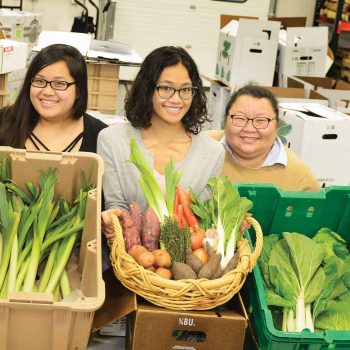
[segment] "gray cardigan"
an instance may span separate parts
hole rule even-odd
[[[133,127],[127,122],[121,122],[104,129],[99,134],[97,144],[97,152],[103,159],[105,163],[105,171],[103,179],[103,187],[106,209],[116,208],[127,209],[130,202],[135,201],[139,203],[142,209],[146,209],[147,203],[139,183],[140,174],[135,165],[128,161],[130,153],[130,139],[134,137],[141,151],[149,165],[153,170],[153,155],[145,146],[141,137],[141,131]],[[206,184],[210,178],[220,175],[223,165],[225,152],[222,145],[205,134],[192,135],[192,143],[186,155],[175,167],[181,171],[181,175],[180,184],[186,189],[190,188],[202,198],[207,196]]]

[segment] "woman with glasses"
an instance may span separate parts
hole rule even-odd
[[[277,101],[270,91],[262,87],[254,85],[247,85],[236,91],[231,97],[226,107],[225,114],[225,131],[208,131],[210,135],[221,142],[225,146],[226,154],[223,169],[223,175],[227,175],[233,183],[243,182],[264,183],[271,183],[285,190],[304,191],[316,191],[320,189],[317,181],[308,166],[289,149],[284,147],[278,136],[278,106]]]
[[[97,134],[107,125],[87,114],[86,114],[88,94],[87,89],[87,70],[84,58],[76,48],[68,45],[54,44],[42,49],[33,59],[28,69],[21,89],[15,103],[11,106],[3,108],[0,112],[0,145],[33,150],[62,152],[79,151],[96,152]]]
[[[224,159],[224,149],[220,144],[205,134],[199,133],[202,125],[207,119],[206,99],[205,94],[196,64],[188,53],[180,47],[167,46],[155,49],[144,60],[137,75],[130,91],[125,100],[125,110],[127,123],[113,125],[101,132],[98,138],[98,152],[105,161],[105,173],[103,181],[103,186],[106,209],[127,209],[130,202],[136,201],[145,209],[146,201],[139,183],[140,174],[136,167],[128,161],[130,154],[130,139],[134,138],[163,190],[165,185],[164,172],[165,165],[172,159],[176,168],[182,172],[180,182],[187,190],[190,186],[196,194],[205,196],[205,188],[209,179],[220,174]],[[104,232],[108,238],[114,234],[110,223],[110,210],[103,214]]]

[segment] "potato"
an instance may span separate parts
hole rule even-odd
[[[231,258],[223,271],[222,275],[224,275],[237,267],[239,260],[239,250],[236,250],[236,251],[232,258]]]
[[[156,269],[153,265],[147,268],[146,269],[150,271],[155,272],[156,270]]]
[[[155,260],[155,265],[158,267],[170,268],[171,264],[171,257],[167,250],[161,249],[157,249],[152,252]]]
[[[160,267],[155,270],[155,273],[162,277],[166,279],[172,279],[172,272],[168,269],[161,267]]]
[[[147,251],[141,254],[140,254],[137,260],[138,263],[142,266],[146,268],[150,267],[150,266],[154,265],[154,258],[152,253]]]
[[[147,252],[147,249],[144,247],[140,245],[135,245],[131,247],[131,248],[128,252],[128,254],[132,256],[136,261],[140,255],[145,252]]]
[[[195,272],[197,274],[203,265],[202,261],[195,255],[192,253],[186,255],[186,264],[190,266]]]
[[[172,270],[174,278],[174,280],[187,279],[197,279],[197,276],[193,269],[188,265],[184,263],[178,262],[174,262],[172,266]]]
[[[203,278],[210,279],[214,274],[217,270],[217,269],[220,265],[221,259],[221,254],[219,253],[214,253],[209,259],[207,263],[203,265],[198,274],[198,278]]]

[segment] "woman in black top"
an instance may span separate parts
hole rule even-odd
[[[95,152],[98,132],[108,125],[86,114],[88,93],[87,88],[87,70],[84,58],[77,49],[71,46],[62,44],[55,44],[42,49],[34,58],[29,66],[20,92],[14,104],[0,111],[0,145],[33,150],[64,152],[76,151]]]

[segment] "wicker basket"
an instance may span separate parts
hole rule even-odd
[[[203,279],[169,280],[161,277],[155,273],[145,269],[140,265],[126,252],[123,238],[119,223],[117,217],[113,216],[113,222],[116,234],[113,240],[109,242],[111,250],[110,259],[116,276],[126,288],[141,296],[148,301],[156,305],[170,309],[179,310],[204,310],[211,309],[224,303],[231,299],[241,288],[245,281],[247,274],[253,270],[262,249],[263,237],[259,223],[252,218],[248,219],[256,233],[256,243],[254,251],[252,253],[248,241],[244,238],[237,242],[237,246],[240,252],[239,262],[236,268],[220,278],[212,280]]]

